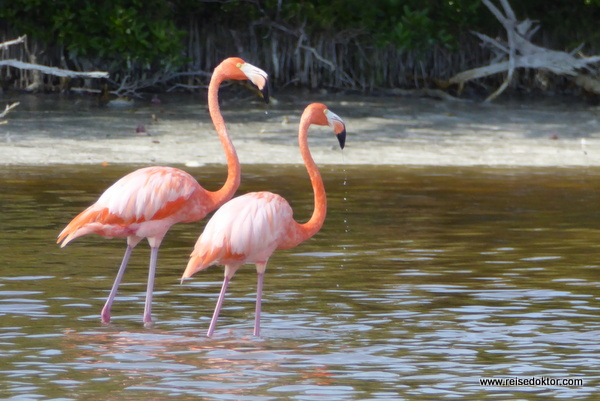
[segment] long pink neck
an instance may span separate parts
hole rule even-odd
[[[210,82],[208,90],[208,102],[209,112],[214,125],[225,152],[227,162],[228,172],[226,181],[221,189],[210,193],[216,209],[231,198],[240,185],[241,175],[241,170],[239,160],[236,151],[230,138],[219,106],[218,93],[220,85],[224,80],[224,78],[218,69],[216,69]]]
[[[312,157],[309,149],[307,136],[310,123],[308,115],[303,115],[300,122],[299,133],[299,145],[301,154],[310,178],[314,194],[314,208],[312,216],[307,222],[302,224],[296,223],[296,245],[314,236],[321,228],[325,220],[327,211],[327,201],[326,194],[322,178],[318,168]]]

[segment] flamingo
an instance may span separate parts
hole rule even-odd
[[[75,238],[91,233],[95,233],[107,238],[119,237],[127,239],[127,247],[114,283],[101,313],[101,319],[104,324],[110,323],[112,305],[133,249],[145,237],[151,248],[148,279],[143,319],[145,325],[152,324],[151,311],[155,272],[159,248],[164,237],[171,226],[177,223],[198,221],[230,199],[239,186],[241,177],[241,171],[239,161],[219,107],[218,93],[220,85],[224,80],[251,80],[263,94],[264,99],[268,104],[268,90],[267,73],[237,57],[224,59],[215,69],[211,78],[208,90],[208,103],[210,115],[226,155],[228,172],[226,180],[222,188],[216,191],[207,191],[188,173],[177,168],[156,166],[138,169],[121,178],[106,190],[95,203],[75,217],[58,236],[57,242],[63,247]]]
[[[288,249],[296,246],[315,235],[321,228],[325,220],[327,208],[326,194],[320,172],[310,153],[307,137],[309,126],[313,124],[332,127],[342,149],[345,143],[346,131],[342,119],[328,109],[324,104],[314,103],[307,106],[301,117],[298,136],[300,151],[311,181],[314,194],[314,209],[311,217],[305,224],[294,221],[292,208],[284,198],[271,192],[251,192],[228,201],[212,216],[198,240],[182,277],[182,281],[212,265],[224,265],[224,279],[207,335],[212,337],[229,282],[239,268],[246,263],[255,263],[258,276],[255,317],[254,336],[260,336],[260,321],[263,281],[268,260],[276,249]]]

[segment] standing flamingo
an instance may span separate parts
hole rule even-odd
[[[139,169],[121,178],[105,191],[96,202],[73,219],[59,235],[57,241],[63,247],[75,238],[91,233],[95,233],[107,238],[118,237],[127,237],[127,248],[112,288],[101,313],[102,322],[106,324],[110,323],[111,307],[113,302],[133,249],[143,238],[147,238],[151,249],[146,297],[143,319],[144,325],[152,324],[151,307],[158,250],[163,239],[170,227],[176,223],[198,221],[230,199],[240,185],[241,171],[239,161],[220,110],[218,96],[220,84],[226,79],[241,80],[251,80],[263,94],[268,104],[267,73],[239,58],[228,58],[215,68],[208,89],[208,103],[210,115],[226,154],[228,172],[226,181],[221,189],[213,192],[205,189],[189,174],[179,169],[158,166]]]
[[[311,124],[332,126],[342,149],[345,143],[346,132],[344,122],[323,104],[313,103],[306,108],[301,117],[298,136],[300,151],[308,172],[313,187],[315,208],[308,222],[302,224],[294,221],[292,208],[284,198],[271,192],[252,192],[233,199],[224,204],[210,219],[198,240],[183,275],[182,281],[190,276],[215,264],[225,265],[224,280],[207,335],[209,338],[213,334],[229,282],[238,269],[245,263],[255,263],[258,275],[254,335],[260,336],[260,320],[263,280],[268,260],[275,250],[292,248],[315,235],[323,225],[326,216],[327,206],[326,195],[320,172],[310,153],[307,137],[308,129]]]

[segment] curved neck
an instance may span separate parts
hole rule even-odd
[[[314,194],[314,209],[311,218],[305,223],[301,224],[297,223],[298,234],[297,239],[298,243],[305,241],[315,235],[320,229],[325,221],[327,210],[327,202],[325,190],[322,178],[318,168],[312,157],[309,149],[307,136],[310,123],[309,118],[303,115],[300,123],[299,132],[299,141],[300,151],[308,173],[310,178]]]
[[[220,206],[231,198],[239,186],[241,178],[241,170],[239,160],[236,151],[230,138],[219,106],[218,93],[220,85],[224,80],[218,69],[216,69],[210,82],[208,90],[208,105],[210,115],[226,155],[228,173],[226,181],[221,189],[210,193],[216,207]]]

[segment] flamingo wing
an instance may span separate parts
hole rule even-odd
[[[191,277],[194,273],[215,264],[234,265],[240,266],[245,263],[258,263],[265,262],[287,235],[288,228],[293,221],[293,212],[287,201],[280,196],[269,192],[253,192],[233,199],[223,205],[208,222],[196,245],[184,274],[184,278]]]
[[[149,167],[137,170],[120,179],[103,193],[96,203],[97,207],[108,210],[112,214],[121,218],[126,222],[140,222],[167,217],[178,210],[199,186],[196,180],[189,174],[181,170],[168,167]]]
[[[190,204],[186,203],[196,191],[204,191],[192,176],[181,170],[168,167],[149,167],[137,170],[123,177],[106,190],[100,197],[97,202],[75,217],[60,234],[57,243],[63,241],[62,247],[75,238],[93,232],[97,233],[106,237],[122,237],[132,235],[143,223],[171,218]],[[190,221],[183,216],[179,216],[178,221]]]

